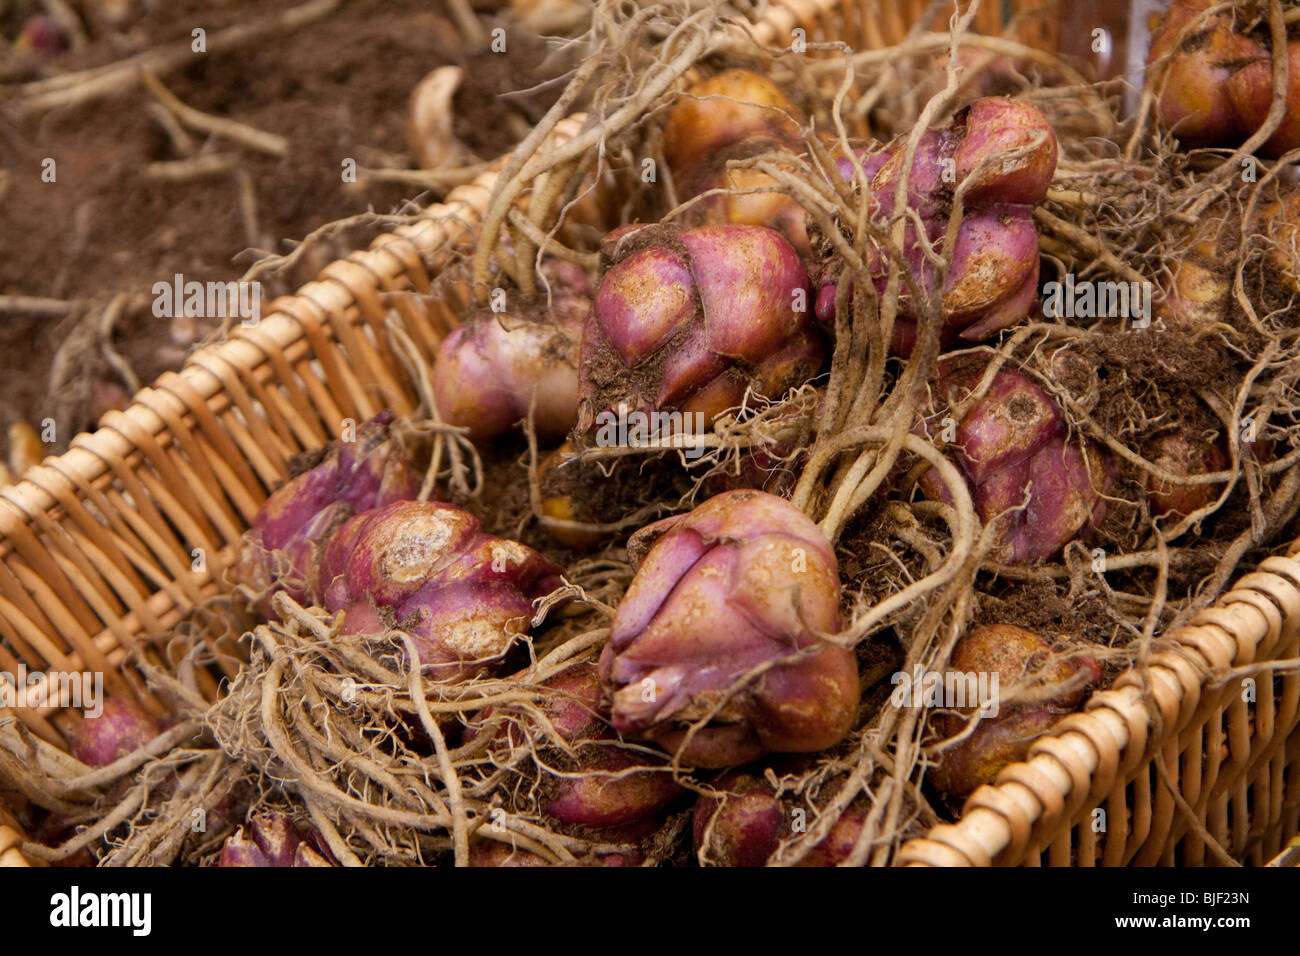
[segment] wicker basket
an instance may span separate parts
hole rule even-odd
[[[163,708],[126,660],[128,652],[167,665],[165,647],[155,641],[192,609],[223,592],[233,549],[270,489],[285,477],[290,457],[338,437],[346,419],[360,422],[387,406],[404,413],[415,406],[412,389],[384,331],[387,310],[398,309],[427,358],[456,320],[456,297],[432,304],[386,293],[429,292],[432,277],[472,241],[496,175],[489,172],[363,250],[332,264],[294,296],[277,299],[261,322],[193,355],[181,372],[166,374],[131,403],[0,494],[0,671],[103,671],[108,693],[128,695],[158,714]],[[930,865],[1212,863],[1211,838],[1236,856],[1260,863],[1277,854],[1300,820],[1300,700],[1300,674],[1257,674],[1258,700],[1245,703],[1237,679],[1223,682],[1224,671],[1296,655],[1300,632],[1300,562],[1291,556],[1271,558],[1189,626],[1168,635],[1161,650],[1035,744],[1030,761],[1006,768],[995,785],[972,795],[960,820],[904,845],[899,862]],[[919,0],[867,0],[853,5],[824,0],[774,0],[752,32],[762,44],[779,44],[798,26],[812,39],[844,39],[860,48],[892,45],[933,6]],[[79,716],[46,705],[13,711],[34,734],[65,751]],[[18,824],[0,808],[0,865],[24,865]],[[1020,38],[1046,48],[1057,42],[1047,20],[1015,20]],[[980,29],[998,31],[1003,11],[987,2]],[[576,135],[583,117],[572,117],[556,128],[557,139]],[[1042,3],[1017,0],[1021,12]]]

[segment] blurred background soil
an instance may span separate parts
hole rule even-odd
[[[465,71],[454,97],[454,132],[475,159],[489,160],[510,149],[552,102],[557,86],[526,91],[560,72],[546,42],[517,24],[497,0],[460,8],[480,22],[481,36],[503,26],[506,54],[467,38],[451,8],[437,0],[317,0],[312,21],[280,32],[258,26],[305,4],[303,0],[82,0],[0,0],[0,377],[0,441],[14,423],[56,419],[58,440],[37,451],[50,454],[128,396],[131,388],[181,364],[186,351],[207,329],[152,316],[153,285],[181,273],[187,281],[236,280],[261,254],[289,252],[300,239],[325,223],[360,214],[399,212],[406,200],[432,201],[440,195],[418,184],[386,182],[364,175],[349,184],[341,174],[346,158],[364,169],[406,169],[417,165],[406,127],[411,92],[437,66],[458,65]],[[32,108],[31,97],[52,81],[170,45],[189,45],[195,28],[205,30],[208,52],[190,52],[177,67],[157,72],[161,83],[186,106],[284,138],[289,146],[283,157],[187,127],[190,156],[229,156],[231,170],[179,181],[160,179],[150,166],[188,158],[164,124],[158,98],[139,81],[122,91],[49,108]],[[337,255],[365,245],[378,227],[365,223],[320,246],[264,291],[269,295],[290,291]],[[255,30],[234,45],[217,43],[223,30],[243,26]],[[52,158],[55,181],[41,180]],[[121,309],[105,314],[119,293]]]

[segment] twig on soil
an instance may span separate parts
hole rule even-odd
[[[117,62],[73,73],[66,73],[21,85],[13,108],[22,116],[45,112],[55,108],[82,104],[130,90],[140,82],[142,69],[162,76],[182,67],[193,60],[192,40],[188,37],[175,43],[145,51]],[[302,5],[239,24],[212,34],[207,40],[208,55],[227,53],[246,44],[265,41],[319,21],[330,15],[342,5],[343,0],[312,0]]]
[[[0,295],[0,313],[23,313],[52,316],[63,315],[84,309],[88,303],[83,299],[62,299],[19,295]]]
[[[289,142],[286,137],[262,131],[244,123],[225,117],[213,116],[185,104],[168,89],[151,70],[142,67],[141,80],[152,95],[185,126],[193,130],[229,139],[281,159],[288,154]]]
[[[250,247],[268,247],[272,242],[271,238],[261,232],[256,191],[253,179],[246,167],[241,164],[234,171],[235,182],[239,198],[241,220],[244,227],[246,240]]]
[[[449,11],[468,48],[474,50],[482,48],[486,42],[486,35],[483,26],[468,0],[445,0]]]
[[[228,176],[238,168],[238,159],[234,155],[226,153],[210,153],[183,159],[151,162],[145,169],[146,178],[160,181],[182,183]]]
[[[130,296],[123,292],[116,295],[101,315],[98,331],[101,352],[108,365],[119,375],[130,394],[134,394],[139,391],[141,384],[139,378],[129,364],[112,345],[112,336],[116,325],[126,308]]]
[[[164,130],[171,142],[174,150],[182,157],[188,157],[194,155],[198,147],[193,139],[176,118],[175,114],[158,103],[154,102],[145,105],[145,112]]]

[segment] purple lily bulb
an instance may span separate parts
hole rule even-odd
[[[96,717],[85,717],[78,727],[73,742],[72,752],[76,759],[90,767],[103,767],[139,749],[161,734],[163,729],[157,721],[134,702],[122,697],[111,697],[104,700],[101,713]]]
[[[769,752],[809,752],[833,746],[851,730],[860,696],[856,659],[852,651],[823,641],[818,635],[839,631],[839,579],[834,551],[815,524],[788,501],[764,492],[743,489],[718,495],[689,513],[650,524],[632,536],[628,548],[638,570],[617,611],[599,667],[602,681],[612,700],[612,724],[621,733],[656,741],[690,765],[716,767],[742,764]]]
[[[253,815],[248,823],[247,831],[242,827],[225,841],[216,865],[220,867],[250,867],[273,868],[306,867],[330,867],[336,865],[325,853],[311,844],[317,836],[314,832],[307,840],[289,816],[275,811],[265,810]]]
[[[351,516],[395,501],[413,499],[419,492],[420,480],[405,461],[388,431],[394,415],[386,410],[358,428],[354,441],[331,444],[319,464],[292,478],[269,496],[242,540],[236,573],[240,582],[262,593],[277,585],[300,603],[312,598],[321,551],[335,531]],[[268,596],[258,607],[266,617],[274,617]]]
[[[564,825],[607,831],[653,823],[652,830],[664,821],[667,807],[685,792],[666,769],[664,759],[640,748],[621,746],[618,737],[609,724],[596,664],[578,663],[542,683],[548,694],[537,703],[540,711],[571,752],[547,751],[540,763],[543,768],[538,791],[540,809]],[[526,745],[526,729],[512,716],[494,730],[491,746],[505,758],[511,750]],[[493,715],[491,706],[482,712],[484,722]],[[535,742],[544,748],[546,742],[539,736]],[[551,767],[565,772],[553,773]]]
[[[718,795],[702,794],[697,800],[692,819],[694,849],[711,865],[748,868],[765,866],[783,838],[793,835],[788,811],[794,807],[785,807],[766,777],[737,770],[729,772],[713,783]],[[802,867],[826,867],[838,865],[850,856],[867,815],[857,806],[849,806],[824,839],[799,862]]]
[[[467,428],[470,439],[481,442],[506,432],[534,409],[534,423],[539,439],[548,442],[561,439],[572,429],[578,414],[578,360],[584,322],[590,308],[591,290],[586,275],[576,265],[552,259],[543,266],[552,291],[549,304],[541,297],[504,312],[479,309],[440,343],[433,369],[434,398],[442,417],[451,424]]]
[[[950,452],[967,481],[976,510],[982,522],[997,522],[1000,541],[992,556],[1003,563],[1034,564],[1050,558],[1084,531],[1100,522],[1106,509],[1103,496],[1113,480],[1112,466],[1101,450],[1091,442],[1068,436],[1063,412],[1049,394],[1022,373],[1004,367],[997,372],[988,391],[956,425]],[[979,363],[942,362],[936,390],[947,406],[958,403],[975,388],[984,372]],[[926,496],[949,503],[953,500],[944,482],[933,468],[924,474],[919,483]],[[942,421],[942,412],[928,422],[932,429]]]
[[[1033,207],[1044,199],[1059,157],[1057,140],[1044,115],[1034,105],[1021,101],[995,97],[977,100],[957,114],[950,130],[924,132],[919,140],[908,179],[908,206],[920,221],[907,220],[901,258],[924,293],[940,292],[944,325],[940,339],[944,346],[985,339],[1023,318],[1036,300],[1040,265]],[[862,161],[869,178],[867,190],[879,221],[887,221],[895,215],[895,196],[907,140],[902,136]],[[964,182],[962,218],[942,288],[925,249],[937,250],[945,237],[955,190]],[[890,352],[908,356],[915,344],[917,307],[909,288],[903,287]],[[818,320],[833,325],[836,288],[844,263],[833,255],[823,263],[815,307]],[[868,256],[864,273],[880,294],[886,287],[889,260],[882,248]]]
[[[578,757],[580,776],[551,776],[544,782],[543,810],[564,824],[594,828],[605,828],[632,825],[659,815],[684,792],[667,771],[653,769],[647,756],[633,749],[612,745],[617,739],[601,708],[601,686],[596,666],[582,663],[546,682],[558,694],[542,706],[560,735],[573,746]],[[648,768],[643,771],[628,772],[639,765]]]
[[[585,329],[580,364],[580,401],[577,431],[583,433],[601,423],[602,413],[623,408],[634,412],[673,411],[701,414],[706,422],[741,402],[750,385],[761,395],[774,397],[814,376],[821,367],[825,346],[812,318],[807,276],[794,249],[778,232],[761,226],[721,225],[681,230],[668,225],[619,230],[620,242],[606,245],[619,251],[601,279]]]
[[[342,634],[380,634],[399,627],[412,637],[424,672],[436,680],[464,679],[476,675],[501,658],[518,637],[526,633],[534,601],[560,585],[560,568],[526,545],[485,533],[476,517],[453,505],[428,502],[400,501],[350,518],[332,537],[320,558],[318,588],[327,611],[346,612]]]

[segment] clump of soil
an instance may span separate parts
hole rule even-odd
[[[1050,641],[1063,637],[1105,645],[1124,645],[1128,638],[1114,617],[1110,603],[1095,593],[1071,597],[1067,581],[1000,581],[989,584],[981,595],[980,604],[972,626],[1012,623],[1038,633]]]
[[[1209,413],[1189,383],[1211,384],[1220,381],[1233,363],[1216,339],[1195,341],[1175,329],[1163,330],[1131,330],[1118,335],[1096,336],[1071,344],[1067,360],[1056,363],[1060,384],[1080,397],[1089,393],[1088,377],[1095,377],[1097,392],[1092,415],[1104,428],[1115,434],[1126,434],[1134,421],[1140,421],[1158,411],[1168,411],[1171,418],[1193,424]]]
[[[633,456],[625,458],[575,462],[548,471],[541,487],[543,495],[570,495],[586,510],[581,520],[593,523],[617,523],[652,502],[664,503],[664,515],[670,503],[682,500],[690,493],[691,482],[678,466],[676,457]],[[564,567],[584,556],[555,539],[535,518],[530,497],[530,468],[528,442],[520,435],[509,435],[500,437],[479,449],[483,477],[481,490],[476,498],[452,495],[452,502],[473,511],[490,533],[520,541],[549,555]],[[608,537],[595,551],[610,547],[618,550],[637,527],[633,525]],[[540,449],[539,465],[551,452]]]

